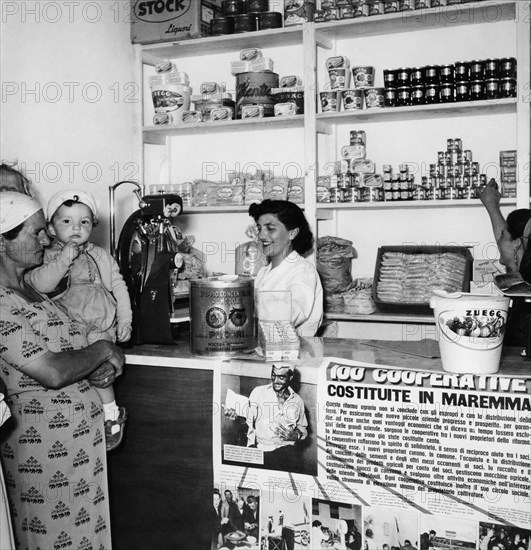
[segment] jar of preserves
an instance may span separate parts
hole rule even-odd
[[[440,81],[440,67],[436,65],[432,65],[424,67],[424,83],[427,85],[438,85]]]
[[[469,82],[467,81],[460,81],[455,84],[455,97],[456,101],[468,101],[469,99]]]
[[[485,84],[483,80],[475,80],[470,83],[469,96],[470,101],[482,100],[486,99],[485,98]]]
[[[424,86],[413,86],[411,90],[411,98],[410,96],[411,105],[421,105],[425,103],[425,90]]]

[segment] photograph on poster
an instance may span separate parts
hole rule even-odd
[[[261,525],[260,538],[262,550],[308,550],[310,546],[310,499],[294,493],[288,494],[284,491],[271,491],[266,502],[264,498],[261,514]]]
[[[222,374],[220,402],[223,412],[220,416],[221,420],[221,441],[222,463],[226,465],[239,465],[311,475],[317,475],[316,438],[316,385],[301,381],[298,371],[289,365],[281,364],[273,364],[267,367],[268,378],[252,376],[239,376],[231,374]]]
[[[381,508],[365,507],[364,512],[363,532],[364,536],[364,550],[419,550],[418,521],[418,513],[410,510],[395,508]]]
[[[361,550],[362,546],[362,535],[361,531],[362,519],[362,510],[361,506],[318,499],[312,499],[312,519],[311,544],[310,546],[312,550],[330,549],[337,550]]]
[[[531,547],[531,530],[516,527],[508,525],[503,525],[490,522],[480,522],[479,527],[478,546],[479,550],[529,550]]]
[[[215,516],[211,546],[212,550],[222,549],[226,550],[238,547],[244,547],[249,550],[259,550],[258,542],[260,523],[260,492],[254,489],[223,486],[214,488],[214,506]]]
[[[450,520],[446,517],[429,515],[421,515],[420,523],[419,550],[428,550],[433,548],[435,550],[464,550],[476,548],[477,534],[477,522],[473,520],[465,519],[454,517]]]

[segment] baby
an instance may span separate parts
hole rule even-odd
[[[129,295],[117,263],[109,253],[89,241],[93,228],[98,222],[97,204],[93,196],[83,190],[69,190],[56,193],[48,203],[46,213],[49,232],[54,239],[52,246],[45,250],[44,264],[30,271],[27,275],[32,286],[63,306],[72,318],[83,323],[88,327],[87,336],[89,344],[101,339],[124,342],[130,339],[132,330],[132,313]],[[104,410],[106,445],[108,451],[117,447],[122,441],[127,412],[125,408],[117,406],[113,388],[97,389],[101,397]]]

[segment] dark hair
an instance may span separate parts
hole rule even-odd
[[[507,228],[513,240],[522,237],[525,227],[527,223],[531,218],[531,209],[518,209],[509,213],[507,217]]]
[[[280,222],[283,223],[288,230],[299,229],[297,236],[293,239],[292,244],[295,251],[302,255],[311,250],[314,241],[312,232],[302,210],[294,203],[288,201],[267,199],[257,204],[251,204],[249,208],[249,215],[257,222],[260,217],[265,214],[272,214],[276,215]]]
[[[11,241],[17,238],[23,227],[25,222],[22,222],[22,223],[11,229],[2,234],[2,235],[6,240]]]
[[[31,184],[30,180],[20,172],[8,165],[3,162],[0,166],[0,182],[2,178],[2,174],[14,175],[20,179],[25,195],[31,196],[30,188]]]

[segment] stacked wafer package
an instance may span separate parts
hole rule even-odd
[[[374,298],[377,303],[400,304],[428,305],[433,289],[440,289],[450,292],[467,290],[469,286],[471,262],[470,252],[465,248],[459,250],[447,251],[443,249],[439,251],[424,252],[410,252],[395,250],[380,251],[375,279]]]

